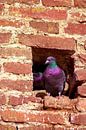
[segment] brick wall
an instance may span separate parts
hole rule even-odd
[[[84,0],[14,0],[0,0],[0,130],[35,130],[33,129],[40,130],[70,130],[74,128],[74,130],[86,130],[86,1]],[[33,59],[40,61],[41,60],[40,55],[43,57],[54,53],[55,56],[60,57],[59,63],[63,66],[66,55],[68,59],[67,59],[66,63],[70,60],[71,65],[71,61],[70,59],[74,58],[74,63],[72,67],[74,67],[74,71],[77,76],[77,81],[81,83],[78,87],[78,94],[77,98],[73,99],[69,99],[67,96],[63,96],[59,99],[53,97],[45,96],[43,100],[41,97],[36,97],[39,91],[33,91],[33,82],[32,65]],[[44,48],[41,52],[40,48]],[[48,49],[48,53],[46,53],[46,49]],[[54,50],[51,53],[50,49]],[[54,52],[56,48],[57,52]],[[64,65],[65,70],[66,65]],[[63,54],[64,58],[62,59]]]

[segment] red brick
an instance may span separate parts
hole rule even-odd
[[[71,114],[70,122],[73,124],[80,125],[86,125],[86,113],[79,113],[77,114]]]
[[[10,21],[5,19],[1,19],[0,22],[0,26],[9,26],[18,28],[24,25],[23,23],[18,21],[19,20],[14,21]]]
[[[85,40],[84,48],[86,51],[86,42]]]
[[[7,79],[9,80],[2,79],[1,81],[0,79],[0,89],[1,89],[5,90],[3,89],[10,90],[16,90],[24,92],[29,91],[33,90],[32,89],[32,81],[19,80],[13,81],[15,80],[11,80]]]
[[[27,122],[25,123],[36,122],[42,123],[53,124],[65,124],[66,123],[64,118],[64,114],[63,116],[61,112],[61,115],[59,112],[55,112],[51,111],[53,112],[49,111],[31,111],[33,110],[25,112],[16,110],[6,109],[7,110],[3,110],[1,117],[2,117],[3,121],[10,122],[15,122],[22,123],[20,122],[24,123]]]
[[[0,3],[0,13],[1,15],[4,7],[4,5]]]
[[[33,4],[37,4],[41,1],[39,0],[15,0],[15,2],[17,2],[27,4],[32,5]]]
[[[16,2],[27,4],[31,4],[30,5],[39,3],[39,0],[28,0],[30,1],[26,0],[14,0],[16,1],[12,0],[0,0],[1,3],[5,3],[12,4]]]
[[[84,64],[86,63],[86,54],[79,54],[80,61]]]
[[[76,46],[75,40],[72,38],[67,38],[53,37],[44,36],[36,35],[26,35],[22,34],[17,37],[19,37],[19,41],[21,45],[22,44],[29,46],[35,47],[46,48],[55,49],[70,50],[75,50],[75,46]]]
[[[86,96],[86,85],[81,85],[83,86],[79,86],[78,89],[78,94],[82,96]]]
[[[82,8],[86,8],[86,1],[84,0],[74,0],[75,7],[76,6]]]
[[[71,12],[71,16],[70,14],[71,17],[68,19],[71,21],[77,21],[81,23],[85,23],[86,21],[86,14],[85,16],[84,12],[76,11],[78,12]]]
[[[1,72],[1,67],[2,67],[0,64],[0,70]]]
[[[31,21],[30,24],[30,26],[38,30],[39,31],[41,31],[51,33],[59,33],[59,27],[58,23],[50,22],[41,22]]]
[[[0,130],[16,130],[16,127],[9,125],[5,125],[7,124],[3,125],[5,124],[0,124]]]
[[[60,109],[73,109],[75,101],[72,100],[72,102],[68,97],[64,96],[60,97],[60,99],[52,97],[46,96],[44,100],[44,104],[45,108],[49,108]]]
[[[76,34],[85,35],[86,33],[86,24],[80,24],[72,23],[68,23],[68,25],[65,29],[65,32],[69,34]]]
[[[40,125],[30,125],[26,127],[22,127],[18,130],[52,130],[52,126],[50,125],[43,124],[45,125],[42,124]]]
[[[82,81],[86,80],[86,69],[78,69],[80,70],[76,70],[75,72],[77,76],[77,80]]]
[[[22,63],[10,62],[8,63],[4,63],[3,68],[4,66],[4,71],[7,72],[17,74],[28,74],[32,73],[32,65],[31,64],[27,64],[23,63],[25,64]]]
[[[30,122],[37,122],[51,124],[65,124],[66,123],[64,118],[63,115],[57,112],[53,112],[52,110],[52,112],[48,111],[41,111],[39,112],[35,113],[37,112],[33,113],[28,113],[27,117],[27,121]]]
[[[41,7],[37,7],[33,8],[35,7],[31,8],[33,7],[29,8],[18,8],[12,7],[14,8],[10,8],[9,13],[10,11],[10,15],[15,16],[19,16],[17,17],[21,16],[19,17],[25,17],[23,18],[28,17],[42,19],[58,20],[63,20],[67,18],[67,14],[66,10],[62,10],[58,9],[59,10],[52,9],[48,9]]]
[[[0,93],[0,105],[5,105],[6,103],[6,96],[4,94]]]
[[[23,103],[23,96],[21,95],[19,96],[10,96],[9,99],[9,105],[17,106],[18,105],[22,105]]]
[[[70,0],[50,0],[52,1],[48,0],[43,0],[43,5],[46,6],[67,6],[65,7],[73,6],[71,5],[72,1]]]
[[[37,103],[42,103],[42,99],[40,97],[30,96],[24,96],[23,99],[24,97],[23,101],[24,103],[28,103],[29,101]]]
[[[11,37],[11,34],[9,33],[0,33],[0,44],[4,43],[8,43]]]
[[[11,56],[21,57],[19,56],[26,57],[28,59],[32,59],[31,49],[30,51],[30,49],[26,49],[25,47],[25,49],[17,48],[8,48],[2,47],[4,48],[0,48],[0,57],[2,58],[6,58],[10,56],[13,57]]]
[[[9,96],[9,104],[14,106],[21,105],[25,103],[28,104],[30,102],[38,103],[42,103],[42,99],[40,97],[28,96],[20,95],[18,96]]]
[[[7,109],[3,111],[1,116],[3,120],[3,121],[10,122],[19,122],[19,123],[27,121],[26,120],[26,114],[24,112],[13,110]]]
[[[86,98],[79,98],[77,103],[76,106],[77,110],[81,112],[86,112]]]
[[[86,127],[83,128],[83,125],[82,127],[74,126],[69,126],[71,127],[67,126],[63,126],[55,125],[54,129],[55,128],[54,130],[86,130]]]

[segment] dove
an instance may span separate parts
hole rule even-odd
[[[47,64],[47,66],[44,72],[43,73],[44,85],[46,90],[49,94],[50,95],[56,97],[57,96],[61,96],[63,91],[66,79],[66,77],[64,71],[57,65],[56,60],[53,56],[48,56],[50,57],[47,57],[45,64]]]
[[[43,73],[41,72],[37,72],[33,73],[33,84],[34,88],[32,89],[37,90],[44,90],[44,86]]]

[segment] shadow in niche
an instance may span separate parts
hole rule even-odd
[[[74,58],[73,60],[72,56],[74,53],[74,51],[61,50],[53,49],[38,48],[34,48],[33,46],[32,50],[33,62],[32,72],[33,70],[33,77],[38,76],[36,77],[40,77],[41,75],[41,73],[43,73],[46,67],[44,64],[47,57],[50,56],[54,56],[56,58],[57,62],[58,65],[63,69],[65,73],[67,78],[68,88],[65,92],[64,90],[64,95],[69,96],[69,98],[73,98],[77,97],[77,87],[78,85],[76,81],[76,76],[74,72]],[[44,83],[41,81],[37,81],[36,83],[33,79],[33,90],[41,90],[45,89],[44,87]]]

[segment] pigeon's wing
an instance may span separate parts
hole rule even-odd
[[[36,72],[38,73],[33,73],[33,89],[36,90],[40,90],[44,89],[44,85],[43,74],[40,72]]]

